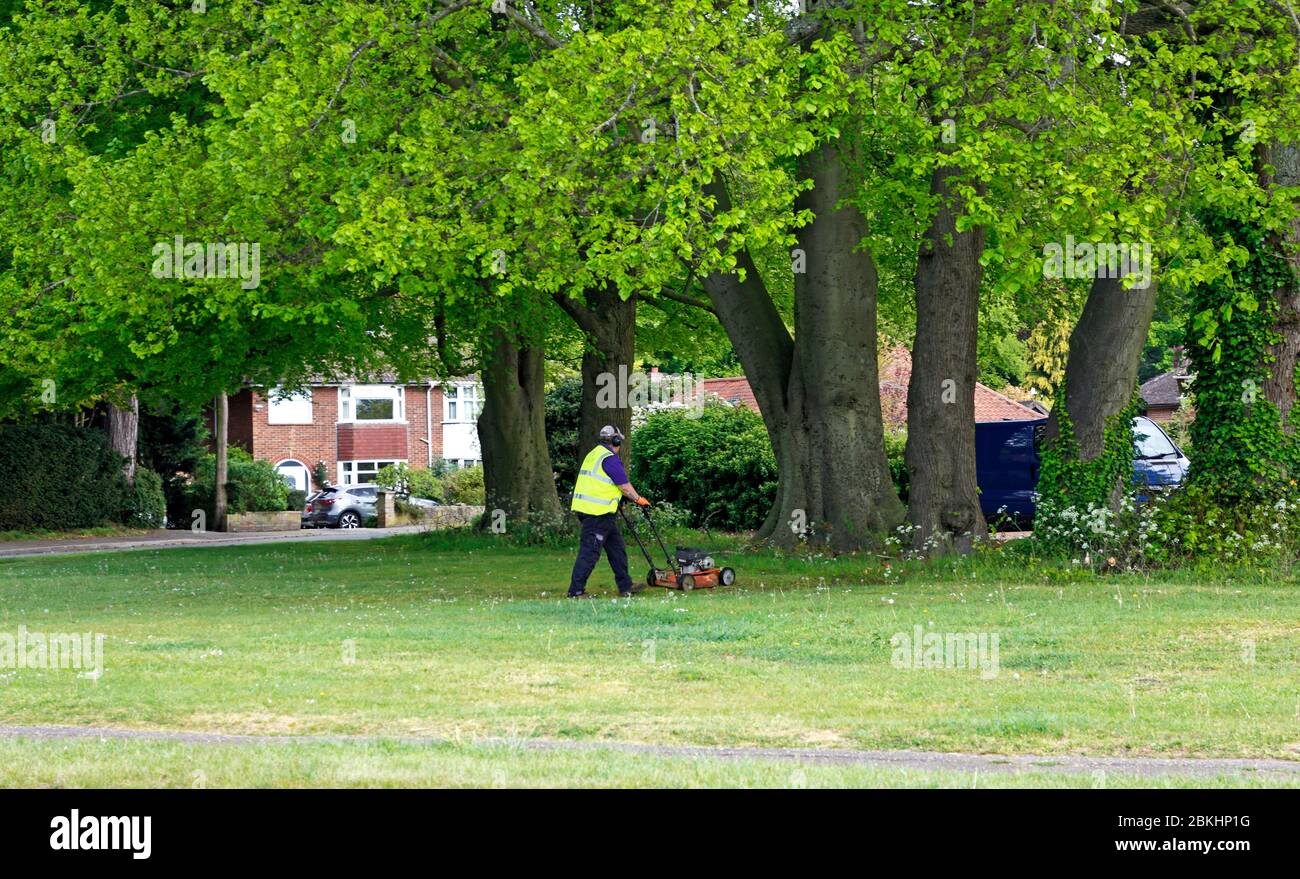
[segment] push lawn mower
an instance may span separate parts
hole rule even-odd
[[[731,586],[735,581],[735,571],[729,567],[716,567],[713,559],[703,550],[687,547],[676,547],[676,555],[670,554],[659,535],[647,507],[640,507],[652,534],[666,556],[668,568],[657,568],[631,520],[620,504],[620,513],[650,566],[647,576],[647,585],[691,591],[697,588],[710,588],[718,585]]]

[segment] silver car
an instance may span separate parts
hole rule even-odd
[[[349,486],[333,486],[322,491],[309,501],[302,515],[303,527],[325,527],[356,528],[363,527],[367,520],[377,515],[377,485],[353,485]]]

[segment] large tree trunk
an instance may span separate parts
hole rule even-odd
[[[887,534],[902,520],[903,510],[891,483],[884,449],[876,355],[876,271],[870,255],[857,249],[865,235],[865,220],[855,208],[838,205],[848,194],[848,171],[838,144],[828,143],[807,158],[803,172],[815,181],[812,189],[800,195],[797,207],[812,211],[815,219],[798,233],[799,248],[804,252],[806,272],[795,274],[795,334],[792,340],[748,255],[742,254],[738,262],[747,275],[742,283],[735,274],[713,274],[704,281],[707,293],[743,364],[771,437],[779,469],[777,499],[758,536],[779,545],[793,545],[801,536],[839,552],[882,545]],[[716,182],[712,188],[720,212],[729,208],[725,187]]]
[[[139,405],[137,396],[132,395],[126,407],[121,409],[110,402],[107,415],[107,430],[112,448],[124,458],[123,474],[129,484],[134,485],[137,462],[138,442]]]
[[[1292,414],[1297,401],[1296,369],[1300,356],[1300,204],[1292,215],[1289,229],[1272,243],[1277,247],[1280,255],[1287,260],[1292,270],[1291,282],[1282,286],[1274,293],[1277,307],[1274,325],[1277,340],[1267,348],[1271,359],[1262,390],[1266,399],[1279,408],[1281,429],[1288,435],[1295,433],[1296,424]],[[1261,165],[1271,167],[1272,171],[1262,175],[1266,187],[1300,187],[1300,143],[1273,144],[1261,150]]]
[[[216,395],[214,402],[215,466],[214,489],[214,530],[221,532],[226,531],[227,505],[228,458],[228,396],[223,392]]]
[[[1152,318],[1158,285],[1154,280],[1144,289],[1126,289],[1122,278],[1098,278],[1093,281],[1083,312],[1070,337],[1064,385],[1066,409],[1082,462],[1094,460],[1103,453],[1106,422],[1125,408],[1132,399],[1136,389],[1138,368]],[[1058,436],[1060,410],[1057,406],[1050,417],[1045,438],[1050,443]],[[1116,485],[1111,502],[1118,503],[1122,486]]]
[[[576,452],[579,462],[597,441],[601,427],[612,424],[628,438],[619,453],[626,464],[630,456],[632,407],[629,403],[634,356],[637,302],[635,296],[622,299],[615,284],[608,284],[600,288],[586,291],[581,301],[560,294],[555,298],[563,310],[572,317],[586,338],[581,370],[583,384]]]
[[[959,233],[956,222],[962,211],[962,201],[950,184],[958,169],[940,166],[933,172],[931,192],[941,201],[921,246],[915,279],[916,327],[908,392],[908,434],[905,459],[910,479],[907,519],[912,527],[912,549],[924,553],[969,552],[975,539],[984,537],[985,528],[976,481],[974,396],[979,295],[985,230],[981,225]]]
[[[494,330],[493,348],[488,354],[481,372],[485,400],[477,425],[483,459],[487,511],[481,527],[490,528],[502,520],[496,510],[504,511],[505,523],[530,523],[553,527],[564,521],[546,441],[544,415],[543,354],[540,349],[526,345],[506,330]]]

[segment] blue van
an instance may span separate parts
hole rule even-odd
[[[1035,510],[1034,500],[1040,465],[1038,446],[1047,418],[1020,421],[982,422],[976,424],[976,464],[982,511],[990,521],[1003,517],[1026,523],[1032,520]],[[1158,424],[1144,416],[1138,416],[1133,421],[1134,444],[1133,481],[1144,488],[1139,497],[1152,490],[1169,490],[1181,484],[1186,478],[1190,461]]]

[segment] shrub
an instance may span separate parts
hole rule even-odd
[[[414,469],[402,462],[382,468],[377,474],[375,483],[384,489],[392,491],[400,496],[424,498],[442,503],[446,502],[446,466],[444,462],[438,461],[432,469]]]
[[[243,448],[231,447],[228,454],[227,471],[227,513],[283,511],[287,509],[289,485],[269,461],[253,459]],[[216,464],[215,455],[206,455],[199,463],[186,492],[188,511],[182,522],[188,523],[194,509],[202,509],[213,522],[215,492],[214,488]]]
[[[140,528],[162,528],[166,520],[167,504],[161,475],[152,470],[142,467],[137,467],[133,486],[126,489],[124,496],[124,502],[120,520],[125,526]]]
[[[288,493],[286,503],[286,510],[301,510],[305,507],[307,495],[306,491],[299,489],[291,489]]]
[[[444,488],[443,502],[450,504],[483,505],[485,501],[485,488],[483,467],[480,465],[451,471],[442,481]]]
[[[775,499],[777,466],[761,416],[743,407],[710,404],[700,412],[668,411],[652,414],[634,434],[631,459],[633,484],[655,502],[667,502],[690,512],[692,524],[728,530],[751,530],[761,525]]]
[[[0,426],[0,465],[6,475],[5,499],[0,505],[0,530],[69,530],[100,526],[119,517],[125,505],[127,486],[120,470],[124,460],[111,449],[107,437],[102,431],[56,424]]]
[[[1169,565],[1195,560],[1217,564],[1258,563],[1264,560],[1295,561],[1300,555],[1300,494],[1294,484],[1287,485],[1274,500],[1262,503],[1248,501],[1231,503],[1216,498],[1210,486],[1190,484],[1169,498],[1155,514],[1161,540],[1157,557],[1164,563]]]
[[[578,450],[578,435],[583,384],[580,376],[563,380],[545,395],[545,427],[549,452],[558,490],[562,496],[567,495],[573,488],[579,464],[579,455],[586,452]]]

